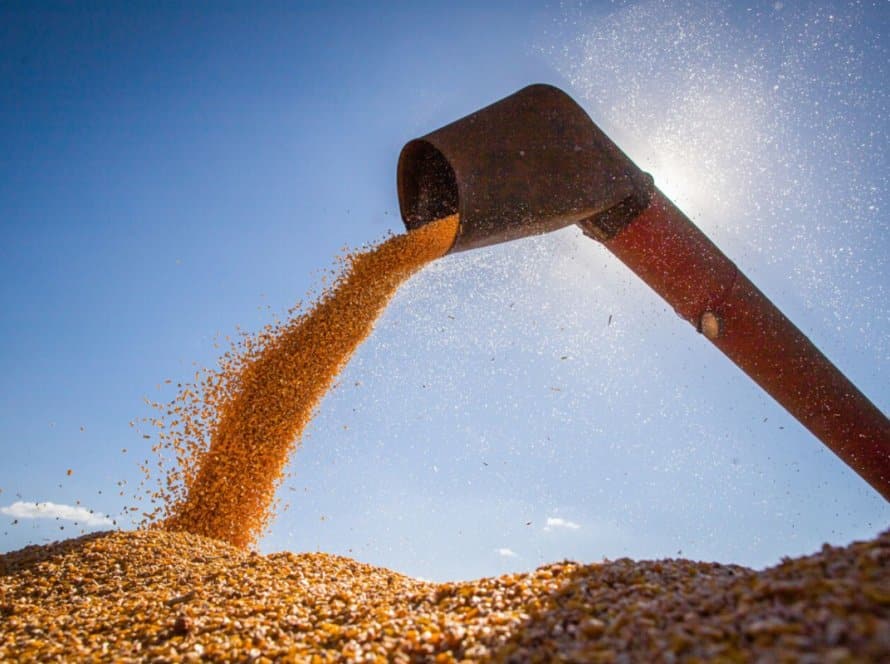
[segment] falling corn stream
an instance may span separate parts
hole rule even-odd
[[[162,528],[211,537],[244,548],[254,543],[271,519],[274,496],[289,457],[317,406],[355,350],[371,333],[373,325],[401,284],[425,265],[447,253],[459,228],[456,214],[345,257],[345,270],[307,312],[296,313],[280,324],[267,326],[259,336],[245,336],[220,361],[220,370],[207,374],[199,386],[184,386],[158,419],[161,439],[158,451],[167,448],[178,460],[154,498],[160,504],[147,518]]]

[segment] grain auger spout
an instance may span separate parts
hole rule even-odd
[[[404,146],[398,163],[398,191],[402,217],[409,230],[454,213],[460,214],[460,226],[450,252],[462,251],[578,225],[586,235],[602,243],[728,357],[886,499],[890,501],[890,421],[739,270],[590,119],[570,97],[553,86],[533,85]]]

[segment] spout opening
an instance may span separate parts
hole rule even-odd
[[[457,213],[459,209],[458,186],[453,168],[443,154],[430,143],[424,140],[414,140],[405,145],[399,159],[397,176],[399,201],[403,220],[407,229],[412,230],[438,219]]]

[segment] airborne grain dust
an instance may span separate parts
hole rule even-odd
[[[152,496],[159,506],[146,516],[147,521],[172,531],[183,531],[224,541],[242,548],[254,543],[271,519],[274,495],[289,457],[315,409],[355,350],[370,333],[375,322],[400,285],[423,266],[447,253],[459,227],[456,214],[402,235],[393,236],[375,247],[345,257],[345,270],[306,313],[292,310],[290,320],[267,326],[259,335],[243,335],[220,360],[220,369],[197,374],[195,384],[181,385],[177,397],[169,404],[153,404],[164,412],[152,422],[160,430],[155,452],[172,453],[177,462],[168,470],[164,485]]]

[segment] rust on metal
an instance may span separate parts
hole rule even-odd
[[[404,224],[410,229],[458,211],[462,220],[452,253],[546,232],[577,223],[585,234],[601,242],[731,360],[890,502],[890,421],[733,264],[590,119],[568,95],[550,86],[534,85],[404,146],[398,165],[399,198]]]
[[[736,266],[660,191],[656,191],[648,208],[604,245],[673,307],[678,314],[704,332],[702,320],[708,313],[718,319],[718,334],[705,336],[751,378],[885,498],[890,501],[890,422],[874,404],[847,379],[781,311],[738,270]]]
[[[461,225],[452,252],[470,249],[552,231],[587,219],[596,225],[604,238],[613,236],[626,222],[647,205],[651,181],[592,121],[568,95],[552,86],[533,85],[408,144],[402,149],[398,166],[398,191],[402,217],[408,230],[459,211]]]

